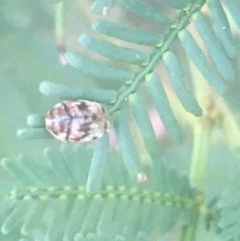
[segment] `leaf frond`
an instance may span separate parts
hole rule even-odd
[[[239,217],[238,219],[240,212],[240,204],[239,200],[240,196],[239,187],[239,169],[235,174],[234,178],[231,181],[231,185],[223,191],[223,192],[217,204],[219,209],[220,209],[220,219],[218,222],[218,226],[220,230],[218,237],[222,240],[239,240],[240,235],[240,231],[238,228],[240,224]]]
[[[75,235],[86,237],[92,234],[98,238],[105,234],[110,240],[119,235],[128,240],[138,240],[137,236],[141,234],[148,235],[155,231],[159,235],[166,233],[175,226],[179,219],[185,223],[190,221],[195,212],[194,210],[199,206],[199,198],[197,192],[189,186],[189,183],[185,176],[180,176],[174,169],[167,167],[163,162],[157,162],[153,169],[148,182],[140,183],[130,177],[121,163],[121,159],[117,159],[115,154],[106,159],[106,152],[93,158],[94,163],[90,163],[88,157],[89,151],[78,146],[72,147],[63,144],[59,153],[46,148],[43,153],[45,159],[40,162],[24,156],[19,156],[16,161],[5,158],[1,163],[3,167],[9,174],[12,180],[12,185],[9,185],[1,195],[0,210],[2,214],[1,231],[6,234],[10,233],[14,230],[20,230],[23,235],[31,235],[33,230],[40,227],[44,232],[44,240],[55,240],[60,233],[65,240],[73,240]],[[102,175],[102,182],[99,184],[99,177],[94,174],[99,165],[103,165],[101,159],[106,160],[106,166]],[[94,181],[87,181],[88,172],[93,173],[89,178],[94,178]],[[98,185],[98,194],[94,193],[96,187],[92,186],[93,182]],[[43,218],[47,211],[48,219]],[[77,154],[81,150],[81,159]],[[101,142],[95,151],[102,146]],[[107,142],[107,135],[103,141]],[[118,170],[117,176],[114,170]]]

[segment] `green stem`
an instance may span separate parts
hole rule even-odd
[[[172,44],[178,39],[178,35],[181,30],[186,28],[189,24],[192,16],[195,12],[199,11],[206,2],[205,0],[197,0],[192,4],[188,10],[183,10],[179,14],[179,18],[176,22],[175,26],[170,26],[166,32],[163,42],[159,43],[159,46],[156,46],[150,55],[151,55],[151,59],[149,63],[148,63],[140,69],[136,75],[135,79],[130,83],[125,85],[118,91],[116,101],[113,105],[109,112],[109,116],[110,116],[119,109],[122,103],[128,98],[130,94],[136,91],[141,83],[144,79],[146,75],[152,72],[158,64],[162,57],[165,52],[168,51]]]
[[[195,187],[199,190],[203,190],[205,178],[205,171],[208,159],[208,151],[210,139],[211,129],[211,124],[207,117],[203,117],[202,121],[198,121],[194,127],[194,139],[193,143],[192,160],[189,177],[191,186]]]
[[[191,223],[191,225],[184,225],[181,230],[181,236],[179,241],[194,241],[196,236],[196,230],[197,228],[199,215],[196,215],[195,219]]]
[[[198,102],[200,103],[203,110],[203,116],[197,119],[193,126],[194,135],[193,136],[193,140],[192,157],[189,176],[189,180],[192,187],[196,188],[199,192],[199,199],[195,206],[195,209],[193,210],[195,217],[190,224],[182,227],[180,241],[193,241],[196,239],[196,235],[200,212],[201,205],[203,204],[204,198],[204,188],[206,173],[206,169],[208,158],[208,154],[210,143],[210,139],[212,128],[216,120],[212,118],[212,114],[215,110],[215,106],[212,98],[213,94],[212,94],[211,90],[205,81],[193,67],[193,79],[198,80],[195,83],[196,95],[198,98]]]
[[[62,0],[57,3],[56,2],[55,13],[55,32],[56,40],[58,44],[62,44],[63,40],[64,42],[65,34],[65,11],[64,0]]]
[[[197,122],[194,126],[194,136],[192,156],[192,160],[191,164],[189,177],[191,186],[196,188],[200,191],[203,191],[205,179],[205,174],[208,158],[208,150],[210,142],[210,136],[213,123],[208,116],[207,114],[197,121]],[[198,223],[199,215],[199,210],[202,200],[196,207],[196,216],[190,225],[184,226],[182,228],[180,241],[194,241],[196,236],[196,231]]]

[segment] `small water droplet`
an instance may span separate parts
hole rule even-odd
[[[141,172],[143,173],[138,173],[137,177],[137,181],[140,183],[143,183],[148,181],[149,179],[149,175],[146,173]]]
[[[104,16],[109,14],[109,12],[110,12],[108,7],[104,7],[102,11],[102,15],[104,15]]]

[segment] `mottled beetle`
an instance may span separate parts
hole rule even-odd
[[[67,100],[53,106],[53,107],[47,114],[45,118],[46,129],[57,139],[64,142],[84,142],[91,141],[95,139],[100,138],[108,129],[108,119],[107,114],[105,110],[102,105],[98,103],[85,100],[77,100],[75,101]]]

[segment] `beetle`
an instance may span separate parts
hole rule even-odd
[[[47,130],[57,139],[64,142],[87,142],[101,137],[107,131],[109,126],[107,113],[102,105],[96,102],[85,100],[78,100],[74,101],[70,100],[66,100],[53,106],[51,110],[46,114],[45,121],[45,125]]]

